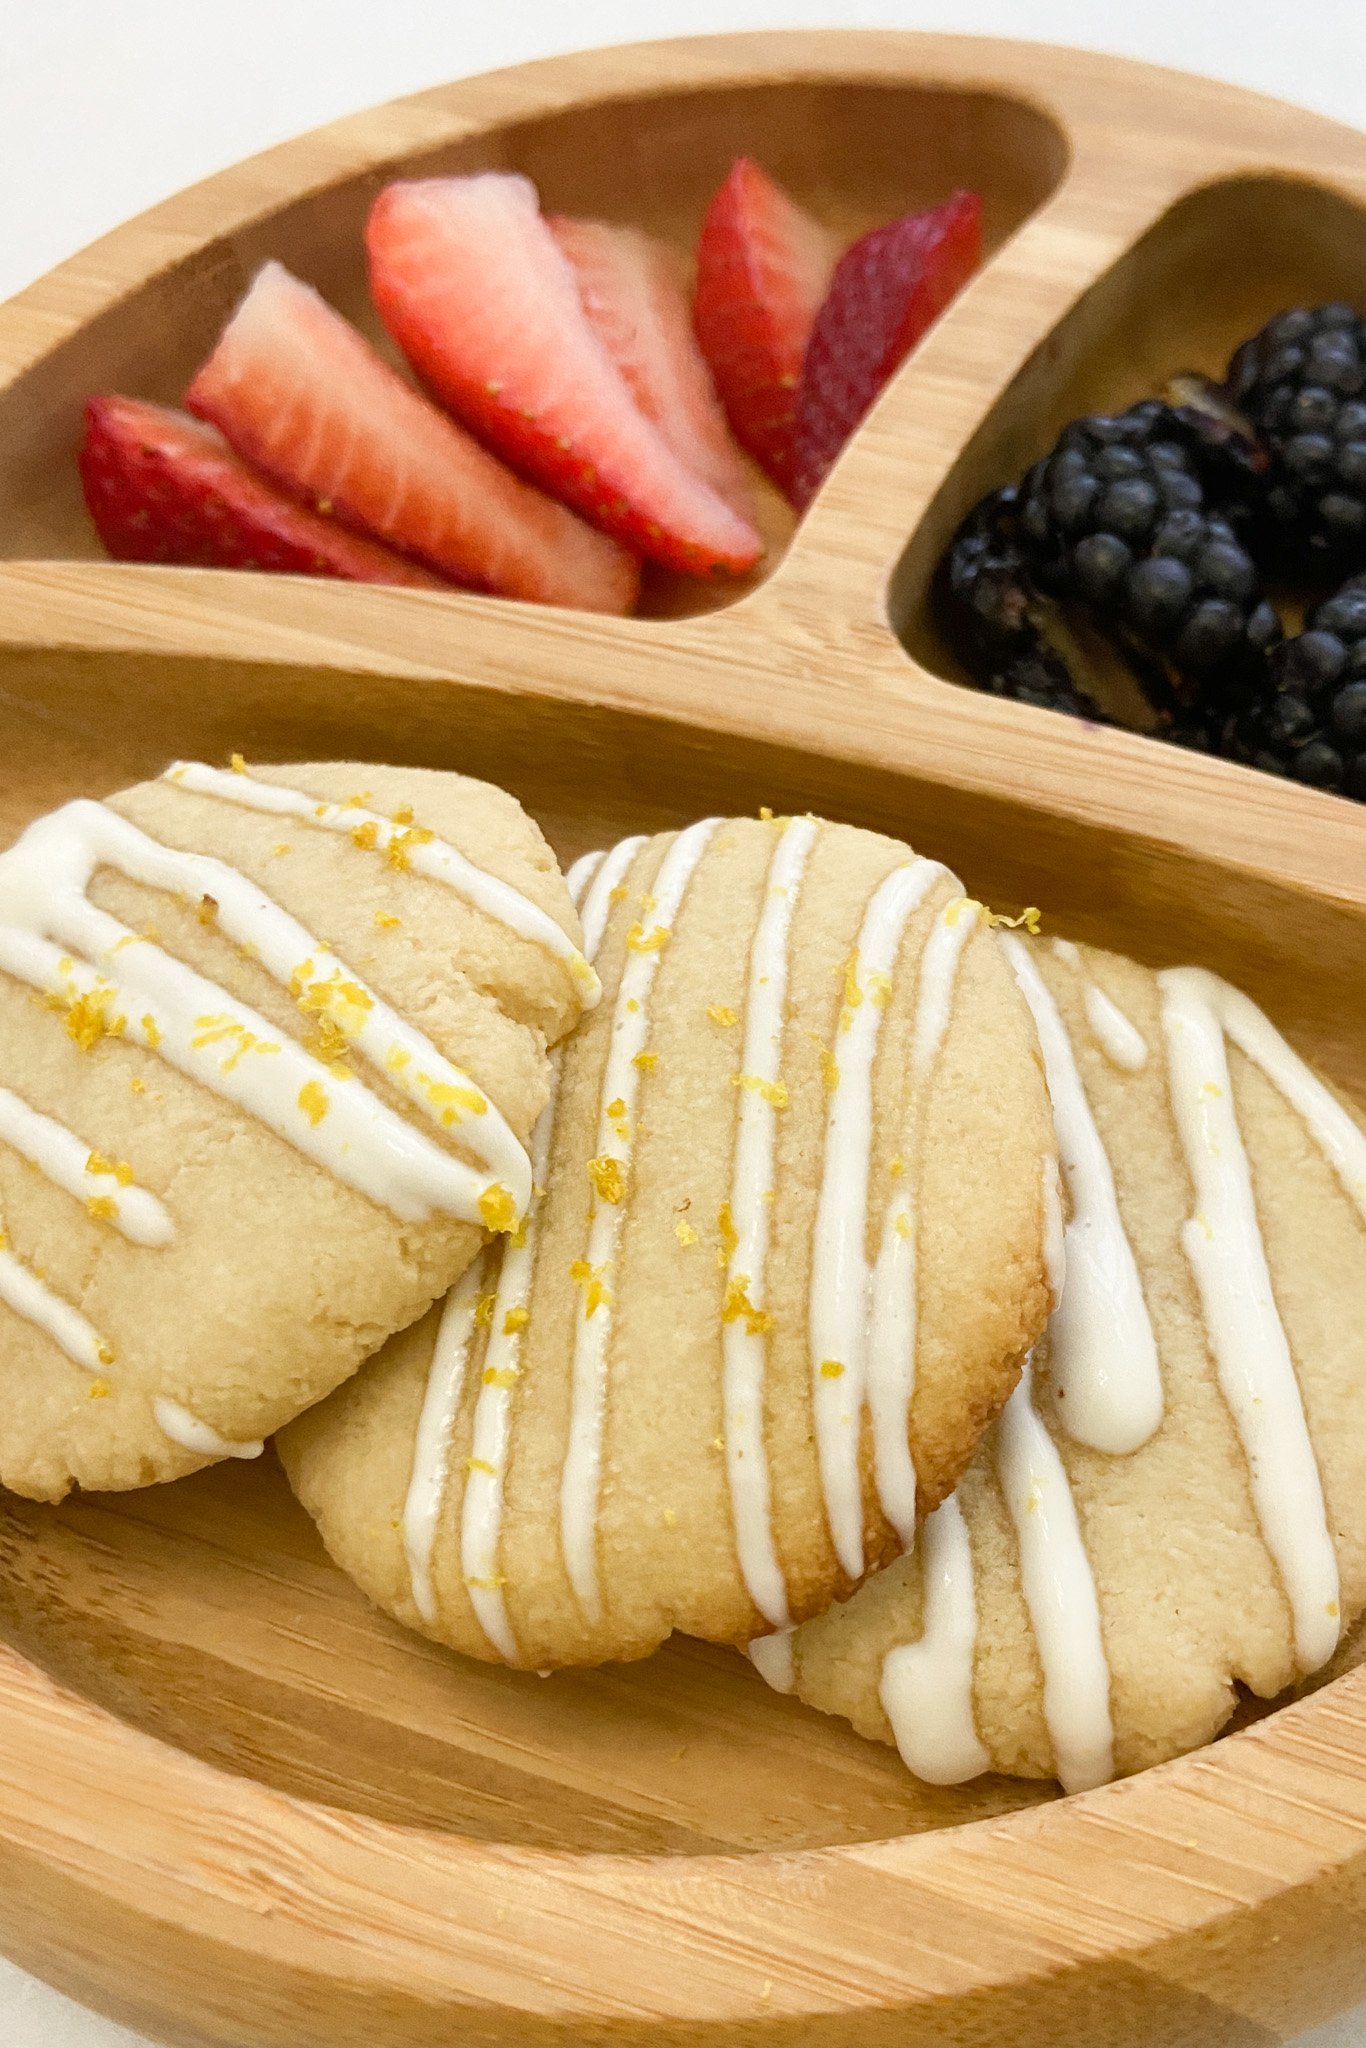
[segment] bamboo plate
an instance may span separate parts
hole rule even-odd
[[[1085,406],[1125,403],[1182,363],[1208,367],[1279,305],[1358,292],[1366,262],[1366,139],[1301,112],[1192,78],[1035,46],[882,33],[704,39],[552,61],[418,96],[292,143],[174,199],[64,266],[0,313],[0,838],[49,805],[157,771],[169,755],[351,756],[458,766],[505,781],[539,813],[563,853],[715,808],[812,807],[912,836],[997,903],[1044,903],[1055,928],[1116,943],[1156,962],[1192,956],[1237,976],[1336,1080],[1366,1099],[1366,814],[1330,797],[957,688],[924,603],[929,568],[959,511]],[[1255,2048],[1366,1996],[1366,1673],[1356,1671],[1186,1760],[1070,1801],[995,1780],[960,1793],[916,1791],[892,1754],[765,1690],[737,1656],[685,1645],[638,1666],[535,1682],[450,1658],[380,1619],[327,1563],[273,1464],[131,1495],[0,1513],[0,1946],[79,1997],[186,2048],[431,2048],[457,2040],[696,2048],[1059,2043],[1059,2048]],[[359,225],[370,194],[395,171],[511,164],[534,175],[554,208],[629,217],[690,244],[706,194],[743,149],[848,232],[968,182],[986,194],[990,261],[887,391],[795,536],[770,500],[771,574],[739,598],[655,583],[649,617],[626,623],[464,597],[99,562],[71,464],[81,399],[94,388],[174,396],[256,262],[275,253],[360,315]]]

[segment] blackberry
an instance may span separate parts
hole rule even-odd
[[[1266,654],[1280,637],[1279,620],[1263,595],[1258,571],[1233,519],[1212,505],[1206,479],[1215,479],[1226,457],[1189,417],[1157,399],[1118,415],[1081,418],[1066,428],[1052,453],[1034,466],[1020,486],[1017,523],[1024,560],[1041,590],[1064,604],[1079,604],[1097,627],[1127,652],[1152,703],[1167,720],[1189,728],[1193,719],[1226,711],[1264,693]]]
[[[942,565],[941,582],[950,624],[967,664],[980,686],[997,695],[1101,723],[1108,722],[1091,696],[1077,685],[1065,659],[1048,641],[1039,596],[1032,586],[1019,539],[1016,516],[1018,494],[1012,486],[991,493],[976,506],[958,530]]]
[[[1366,574],[1357,574],[1310,614],[1305,630],[1276,649],[1270,663],[1272,688],[1259,704],[1229,721],[1221,750],[1257,766],[1308,784],[1366,801]]]
[[[1347,304],[1291,309],[1276,316],[1234,353],[1227,372],[1226,394],[1249,418],[1273,455],[1267,506],[1281,533],[1311,555],[1318,554],[1342,569],[1366,565],[1366,321]]]

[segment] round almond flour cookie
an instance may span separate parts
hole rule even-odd
[[[332,763],[232,772],[179,763],[162,778],[100,803],[77,801],[35,823],[0,861],[0,1480],[15,1492],[56,1500],[70,1488],[126,1488],[178,1476],[220,1457],[254,1455],[265,1436],[339,1384],[385,1337],[423,1312],[468,1265],[491,1231],[514,1228],[531,1195],[525,1140],[547,1096],[547,1051],[597,993],[566,887],[538,830],[505,792],[453,774]]]
[[[572,875],[605,1000],[566,1046],[555,1096],[532,1141],[540,1197],[523,1235],[471,1272],[440,1312],[392,1342],[356,1382],[283,1433],[279,1448],[292,1483],[334,1557],[378,1604],[405,1623],[465,1652],[537,1668],[645,1655],[675,1629],[725,1642],[817,1612],[898,1551],[959,1476],[982,1429],[1008,1396],[1050,1305],[1043,1252],[1056,1149],[1033,1026],[985,915],[944,868],[857,828],[801,819],[704,821],[679,834],[626,842]]]
[[[771,1682],[899,1747],[910,1769],[933,1783],[960,1782],[988,1769],[1083,1789],[1185,1752],[1213,1738],[1234,1710],[1239,1685],[1268,1698],[1324,1666],[1366,1600],[1366,1139],[1357,1120],[1241,993],[1197,968],[1152,972],[1109,953],[1010,938],[1004,942],[1037,1021],[1053,1096],[1067,1201],[1064,1282],[1048,1336],[956,1493],[922,1528],[916,1551],[810,1626],[754,1645],[755,1661]]]

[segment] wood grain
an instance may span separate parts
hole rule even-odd
[[[1273,305],[1346,289],[1366,256],[1366,139],[1227,88],[1076,53],[947,38],[829,33],[654,45],[523,68],[373,111],[237,168],[118,231],[0,312],[0,839],[52,804],[156,772],[169,754],[382,758],[462,767],[506,782],[537,811],[563,854],[714,809],[813,808],[911,836],[1001,907],[1043,903],[1051,929],[1114,943],[1156,963],[1192,956],[1237,976],[1336,1079],[1366,1102],[1366,816],[1346,804],[1114,732],[1096,732],[957,688],[925,602],[933,555],[969,496],[1029,458],[1079,404],[1122,403],[1179,363],[1210,365]],[[683,1644],[641,1665],[538,1682],[459,1662],[391,1627],[330,1569],[271,1461],[140,1495],[0,1513],[0,1942],[65,1989],[185,2048],[430,2048],[455,2040],[697,2048],[763,2041],[803,2048],[1024,2048],[1260,2048],[1366,1993],[1366,1675],[1353,1672],[1193,1758],[1078,1800],[996,1782],[950,1794],[915,1788],[889,1754],[765,1690],[737,1657]],[[356,227],[370,192],[396,169],[510,164],[533,174],[554,206],[627,215],[686,244],[709,186],[743,147],[847,232],[964,181],[987,190],[991,260],[884,395],[795,535],[776,513],[770,574],[746,593],[655,588],[655,618],[616,623],[480,599],[113,565],[93,560],[69,464],[84,393],[109,385],[172,396],[255,261],[278,253],[359,314]]]

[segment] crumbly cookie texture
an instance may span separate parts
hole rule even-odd
[[[1359,1412],[1366,1375],[1366,1151],[1355,1114],[1319,1083],[1244,998],[1190,969],[1162,977],[1111,953],[1034,943],[1028,953],[1062,1022],[1113,1186],[1119,1224],[1132,1256],[1160,1367],[1161,1413],[1151,1436],[1118,1455],[1076,1440],[1076,1378],[1059,1372],[1057,1329],[1035,1352],[1032,1410],[1053,1449],[1016,1480],[1001,1453],[1010,1413],[990,1434],[957,1491],[962,1526],[923,1530],[917,1551],[795,1635],[785,1672],[780,1649],[759,1652],[803,1699],[882,1741],[897,1739],[910,1766],[925,1775],[972,1776],[974,1767],[1079,1786],[1168,1759],[1210,1740],[1233,1714],[1239,1686],[1272,1697],[1322,1663],[1366,1601],[1366,1453]],[[1085,1264],[1074,1238],[1087,1187],[1073,1188],[1064,1305]],[[1058,1117],[1062,1156],[1077,1148]],[[1270,1287],[1257,1277],[1258,1242]]]
[[[1008,1396],[1049,1311],[1044,1242],[1055,1145],[1035,1033],[987,916],[948,872],[886,837],[816,820],[730,820],[628,844],[572,874],[604,1001],[567,1041],[528,1236],[279,1438],[287,1473],[337,1562],[398,1620],[464,1652],[537,1668],[645,1655],[674,1630],[739,1644],[766,1625],[817,1613],[897,1552],[906,1532],[955,1485],[983,1429]],[[879,1285],[901,1304],[896,1353],[867,1353],[868,1304]]]
[[[548,1047],[576,1021],[588,986],[573,967],[579,924],[555,861],[536,826],[504,791],[456,774],[345,763],[252,768],[205,788],[171,775],[46,820],[40,860],[0,858],[0,1052],[0,1483],[21,1494],[57,1500],[70,1488],[121,1489],[174,1478],[228,1453],[243,1454],[347,1378],[389,1334],[420,1316],[472,1260],[506,1204],[446,1201],[453,1162],[477,1193],[502,1172],[481,1154],[479,1099],[504,1123],[495,1153],[514,1167],[548,1090]],[[421,849],[451,847],[515,896],[522,932],[422,865]],[[87,884],[61,895],[55,877],[75,848],[114,845],[135,847],[114,866],[102,850]],[[410,1150],[430,1195],[385,1199],[394,1148]],[[180,1006],[146,980],[176,962],[204,977]],[[301,961],[272,959],[282,912],[310,939]],[[217,898],[184,854],[207,855],[233,872]],[[170,854],[173,886],[150,886],[125,870]],[[262,789],[295,792],[302,816],[260,809]],[[173,1064],[177,1018],[185,1025],[193,1074]],[[361,1029],[375,1028],[383,1057],[366,1056]],[[337,1133],[335,1160],[312,1156]],[[448,1095],[450,1069],[471,1085]],[[359,1096],[354,1132],[340,1125]]]

